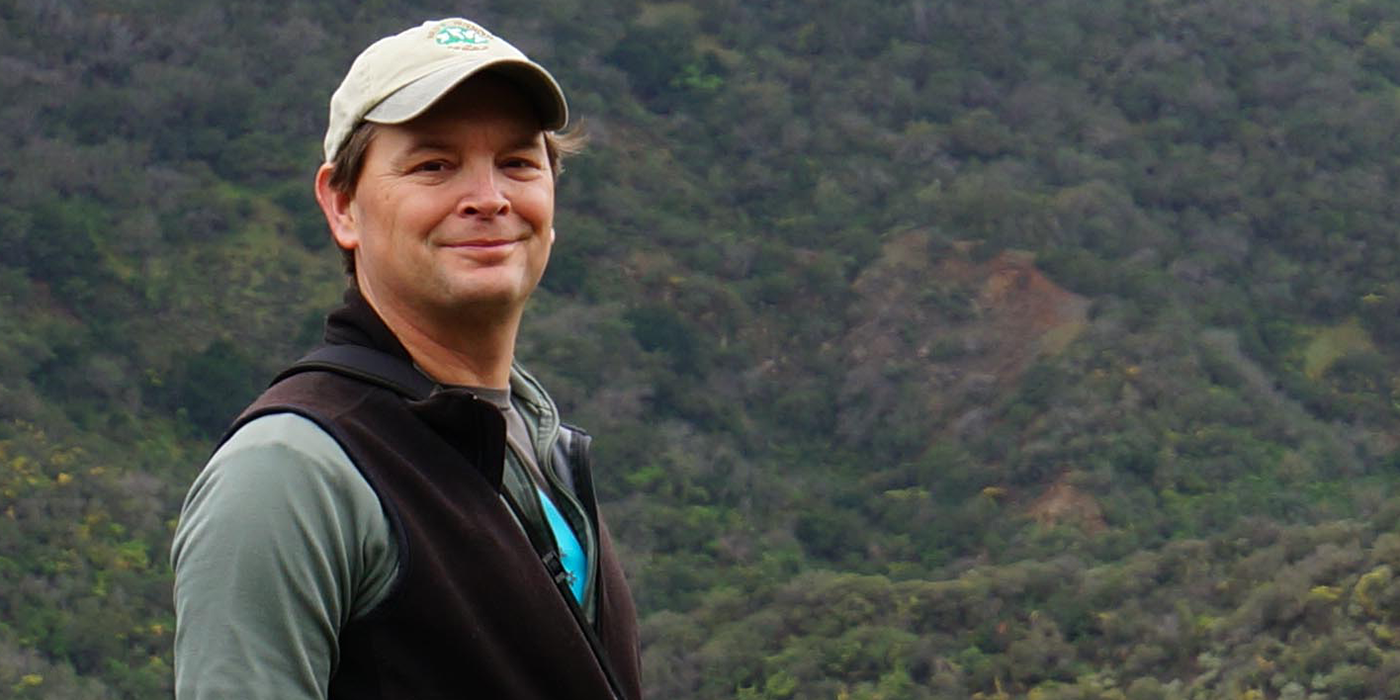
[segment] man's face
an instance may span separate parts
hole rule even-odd
[[[516,315],[541,278],[553,240],[554,181],[538,119],[527,98],[504,79],[480,75],[469,80],[420,117],[401,125],[379,125],[367,149],[361,176],[334,234],[340,246],[355,251],[357,280],[363,293],[377,306],[391,305],[426,324],[465,313],[504,320]]]

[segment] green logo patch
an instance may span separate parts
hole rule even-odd
[[[477,26],[464,22],[441,25],[433,35],[434,40],[438,45],[452,48],[475,49],[485,48],[490,42],[491,37],[489,33]]]

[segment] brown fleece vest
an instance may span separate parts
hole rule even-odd
[[[331,372],[306,372],[277,383],[247,409],[234,428],[267,413],[290,412],[306,416],[334,436],[375,491],[390,517],[399,545],[399,570],[389,596],[372,611],[342,628],[339,639],[340,657],[329,686],[331,700],[377,699],[420,700],[469,698],[609,698],[613,696],[597,658],[562,596],[500,495],[505,443],[505,423],[497,408],[463,390],[444,389],[421,401],[407,400],[388,390]],[[640,669],[635,609],[605,525],[600,520],[596,629],[628,700],[640,699]],[[328,319],[327,340],[369,345],[406,359],[407,354],[365,303],[352,292],[346,306]]]

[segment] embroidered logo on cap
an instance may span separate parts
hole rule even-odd
[[[453,49],[478,50],[487,48],[493,38],[491,34],[479,26],[464,20],[454,20],[439,24],[432,32],[433,39],[437,45]]]

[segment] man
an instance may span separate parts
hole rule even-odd
[[[316,195],[353,278],[345,306],[327,317],[326,348],[282,377],[244,412],[191,488],[174,538],[176,696],[182,700],[225,698],[638,698],[640,692],[636,614],[606,529],[598,518],[587,457],[587,435],[561,425],[556,407],[540,385],[514,362],[514,347],[524,305],[543,274],[554,238],[554,189],[567,110],[556,80],[509,44],[466,19],[435,20],[374,43],[358,57],[333,98]]]

